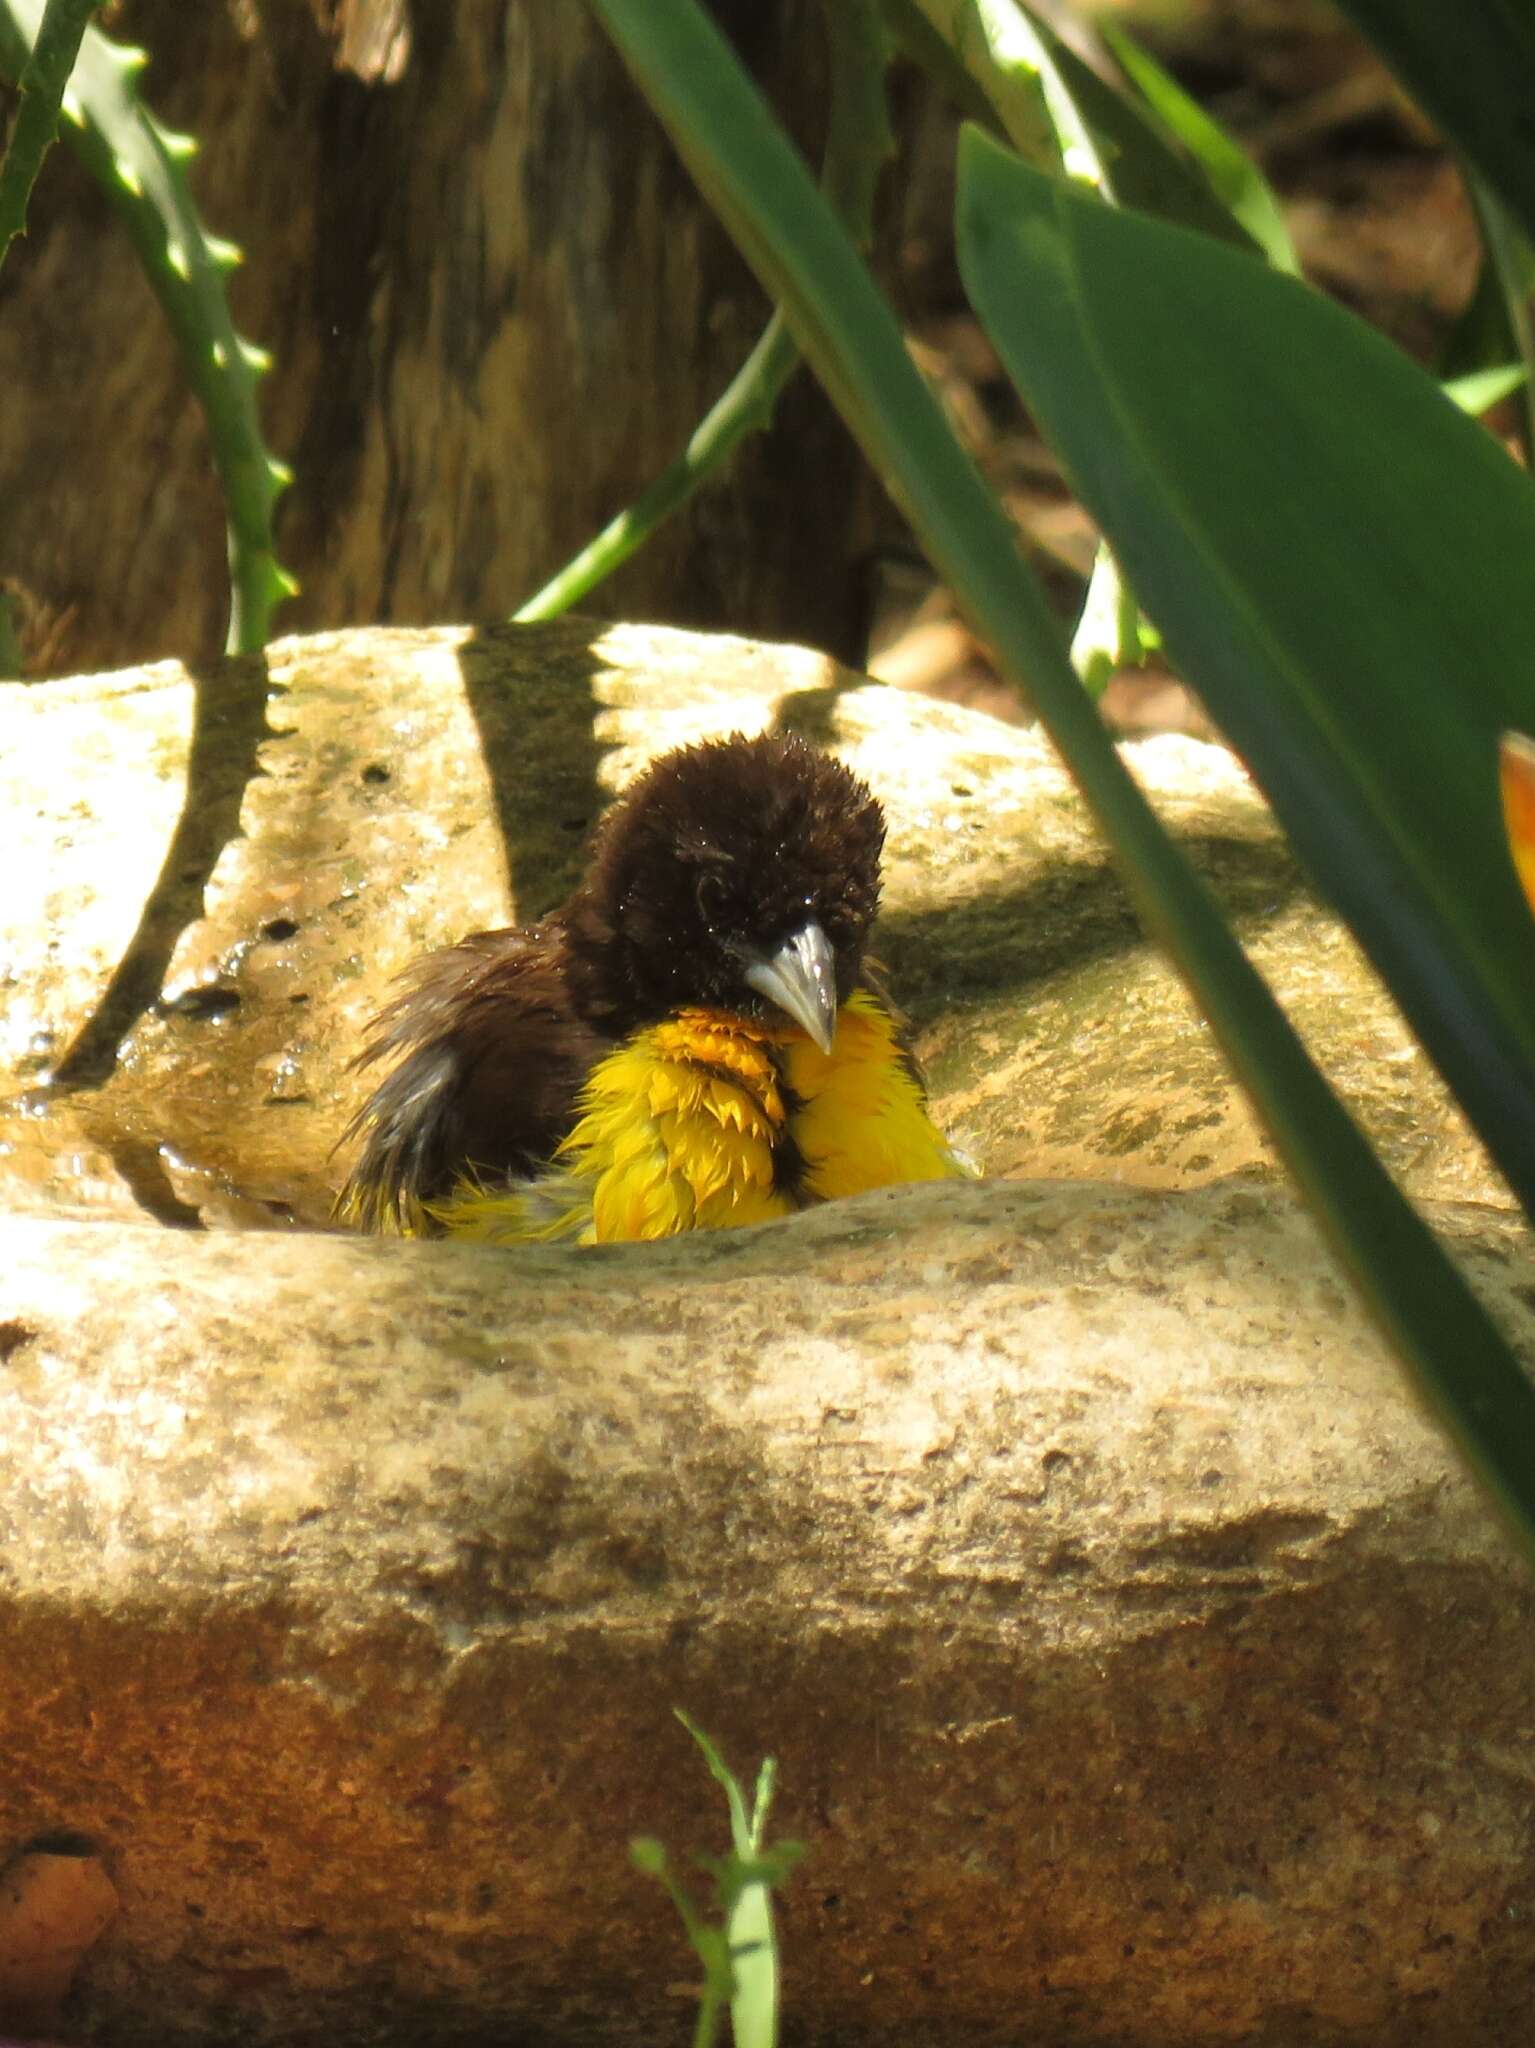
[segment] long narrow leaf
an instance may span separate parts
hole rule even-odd
[[[1130,114],[1128,104],[1094,75],[1021,0],[919,0],[921,23],[929,35],[951,40],[956,63],[963,52],[974,76],[987,93],[1016,147],[1019,108],[1032,106],[1036,95],[1054,142],[1048,164],[1097,191],[1109,204],[1129,203],[1124,194],[1136,185],[1137,165],[1162,149]],[[1107,543],[1100,543],[1070,646],[1071,662],[1091,695],[1101,696],[1117,667],[1139,663],[1145,656],[1140,611]]]
[[[1535,1215],[1535,947],[1501,830],[1495,765],[1502,730],[1535,728],[1535,486],[1396,349],[1321,295],[1181,230],[1090,204],[972,131],[962,147],[961,264],[973,302],[1087,506],[1104,526],[1175,663],[1246,758],[1313,873],[1347,915],[1529,1212]]]
[[[1119,854],[1141,913],[1185,973],[1247,1088],[1375,1316],[1535,1556],[1535,1395],[1502,1338],[1443,1250],[1405,1201],[1309,1059],[1194,872],[1157,823],[1077,681],[1043,593],[1019,557],[1012,528],[948,428],[936,401],[909,360],[894,318],[723,38],[692,0],[591,0],[725,225],[796,328],[807,355],[957,595],[1012,677],[1026,680],[1043,718]]]
[[[1257,246],[1236,214],[1213,192],[1205,177],[1165,140],[1163,134],[1140,102],[1110,85],[1041,23],[1063,84],[1080,107],[1108,167],[1115,202],[1200,230],[1250,252]]]
[[[1473,172],[1466,181],[1482,233],[1484,256],[1490,277],[1501,300],[1502,320],[1507,336],[1525,371],[1521,425],[1522,448],[1526,465],[1535,459],[1535,369],[1535,328],[1530,311],[1532,256],[1530,239],[1519,227],[1502,201],[1481,176]]]
[[[1158,214],[1251,249],[1254,245],[1227,208],[1214,197],[1206,180],[1169,146],[1136,101],[1107,84],[1031,9],[1020,8],[1014,0],[884,0],[887,17],[908,50],[933,73],[966,113],[973,113],[973,101],[955,81],[957,76],[990,110],[1012,144],[1026,160],[1051,168],[1059,159],[1060,109],[1064,101],[1087,130],[1092,155],[1107,172],[1107,183],[1116,202]],[[1024,16],[1022,33],[1007,20],[1010,13]],[[1047,96],[1042,71],[1049,67],[1051,91]]]
[[[556,619],[574,607],[640,550],[672,515],[681,509],[708,480],[721,472],[738,445],[750,434],[770,428],[779,396],[800,365],[800,352],[781,315],[775,312],[729,385],[690,436],[681,454],[511,615],[516,623]]]
[[[1114,24],[1105,21],[1100,30],[1118,62],[1154,112],[1200,164],[1218,198],[1263,251],[1274,268],[1299,275],[1300,265],[1277,197],[1254,162],[1157,61]]]

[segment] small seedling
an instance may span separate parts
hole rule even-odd
[[[775,1782],[776,1762],[768,1757],[760,1765],[750,1810],[741,1786],[711,1740],[679,1709],[676,1715],[701,1750],[711,1773],[724,1790],[730,1813],[732,1848],[724,1857],[699,1856],[695,1860],[714,1883],[713,1906],[702,1905],[670,1865],[665,1845],[651,1837],[633,1839],[629,1853],[636,1868],[661,1882],[673,1901],[704,1971],[692,2048],[713,2048],[722,2013],[729,2008],[734,2048],[777,2048],[778,1964],[771,1895],[803,1853],[803,1845],[789,1840],[764,1848],[763,1837]]]

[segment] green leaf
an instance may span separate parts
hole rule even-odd
[[[1500,732],[1535,729],[1535,487],[1398,351],[1333,303],[1198,236],[1085,202],[971,131],[962,146],[960,265],[973,301],[1000,353],[1160,630],[1171,658],[1246,759],[1320,884],[1342,908],[1529,1211],[1535,1214],[1535,942],[1503,840],[1495,773]]]
[[[1461,411],[1474,418],[1479,417],[1527,382],[1529,373],[1523,364],[1503,364],[1468,373],[1450,380],[1440,387]]]
[[[693,0],[592,0],[593,5],[699,183],[772,297],[783,305],[810,361],[912,523],[928,554],[1012,679],[1023,683],[1120,859],[1138,910],[1187,978],[1243,1083],[1370,1309],[1517,1532],[1527,1555],[1535,1556],[1535,1393],[1499,1332],[1440,1244],[1405,1201],[1309,1058],[1188,862],[1159,825],[1072,671],[1059,628],[1040,587],[1020,558],[1012,526],[962,450],[909,356],[894,316],[720,33]],[[1245,273],[1276,285],[1262,266],[1240,258]]]
[[[1512,351],[1525,368],[1528,377],[1535,374],[1535,326],[1531,313],[1530,298],[1535,259],[1529,237],[1522,231],[1499,196],[1474,169],[1464,176],[1481,231],[1485,259],[1503,306],[1503,317]],[[1522,452],[1526,466],[1535,460],[1535,384],[1525,383],[1521,424]]]
[[[1149,107],[1201,166],[1215,195],[1278,270],[1298,275],[1301,269],[1276,195],[1253,161],[1157,61],[1114,24],[1105,21],[1099,29],[1112,52]]]
[[[1134,597],[1122,579],[1111,551],[1100,543],[1071,644],[1072,664],[1092,697],[1099,698],[1118,669],[1142,664],[1146,648],[1140,611]]]
[[[0,263],[14,237],[24,231],[29,198],[44,156],[56,137],[62,101],[95,0],[46,0],[36,30],[35,41],[19,80],[21,102],[9,142],[0,155]]]
[[[1435,365],[1443,378],[1451,379],[1508,359],[1517,351],[1497,267],[1484,249],[1473,292],[1449,333]]]
[[[720,1878],[719,1887],[727,1913],[726,1933],[732,1976],[730,1999],[734,2048],[775,2048],[778,2028],[779,1974],[771,1891],[781,1865],[758,1858],[776,1774],[773,1759],[763,1759],[752,1808],[749,1812],[742,1787],[709,1737],[680,1708],[673,1711],[702,1752],[711,1774],[725,1793],[731,1821],[733,1883]]]
[[[225,277],[239,253],[233,245],[207,234],[193,201],[186,173],[191,144],[156,121],[138,99],[137,81],[145,55],[87,27],[63,105],[69,142],[119,213],[179,349],[185,376],[203,409],[226,506],[231,597],[227,652],[252,652],[266,644],[273,608],[298,588],[276,559],[272,528],[275,503],[291,476],[263,444],[255,389],[269,359],[234,330]],[[43,16],[42,0],[0,0],[0,75],[14,74],[24,65]]]
[[[1374,44],[1396,75],[1450,141],[1494,188],[1533,240],[1535,233],[1535,17],[1526,0],[1396,0],[1339,0],[1339,7]]]
[[[1257,246],[1247,227],[1212,191],[1210,185],[1163,137],[1138,102],[1108,84],[1041,24],[1064,85],[1080,108],[1106,164],[1109,187],[1116,203],[1192,227],[1250,252]]]
[[[1184,157],[1169,146],[1138,103],[1102,80],[1035,11],[1010,0],[884,0],[886,19],[904,47],[933,74],[963,111],[973,114],[976,96],[1015,148],[1028,160],[1050,169],[1062,161],[1100,176],[1114,202],[1156,213],[1251,249],[1251,240]]]

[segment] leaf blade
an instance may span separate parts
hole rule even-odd
[[[1115,57],[1150,109],[1201,166],[1215,195],[1275,268],[1299,276],[1301,267],[1277,197],[1255,163],[1153,57],[1113,23],[1105,21],[1099,29]]]
[[[1535,692],[1525,651],[1535,633],[1535,491],[1497,447],[1388,344],[1305,286],[1234,258],[1202,237],[1084,203],[977,136],[966,135],[961,255],[967,285],[995,344],[1108,536],[1177,665],[1252,767],[1310,869],[1347,915],[1527,1208],[1535,1213],[1535,954],[1498,821],[1497,734],[1535,727]],[[1380,501],[1383,470],[1393,481],[1389,518]],[[1458,507],[1454,523],[1439,518],[1440,492]]]
[[[1500,195],[1530,237],[1535,240],[1535,132],[1528,112],[1535,87],[1535,19],[1521,0],[1460,0],[1450,24],[1444,13],[1417,0],[1337,0],[1341,10],[1372,43],[1447,138]]]
[[[717,30],[691,0],[590,0],[685,160],[769,292],[783,305],[809,359],[972,619],[995,647],[1005,673],[1027,681],[1044,722],[1116,849],[1140,913],[1187,979],[1292,1171],[1382,1330],[1500,1506],[1528,1556],[1535,1557],[1535,1397],[1508,1345],[1441,1245],[1410,1208],[1314,1066],[1189,864],[1159,825],[1074,676],[1042,592],[1019,557],[1012,529],[960,448],[909,357],[894,319]]]

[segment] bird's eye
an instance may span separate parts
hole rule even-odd
[[[722,918],[726,907],[727,891],[725,880],[715,869],[705,869],[698,877],[695,887],[695,898],[699,915],[706,927],[713,928]]]

